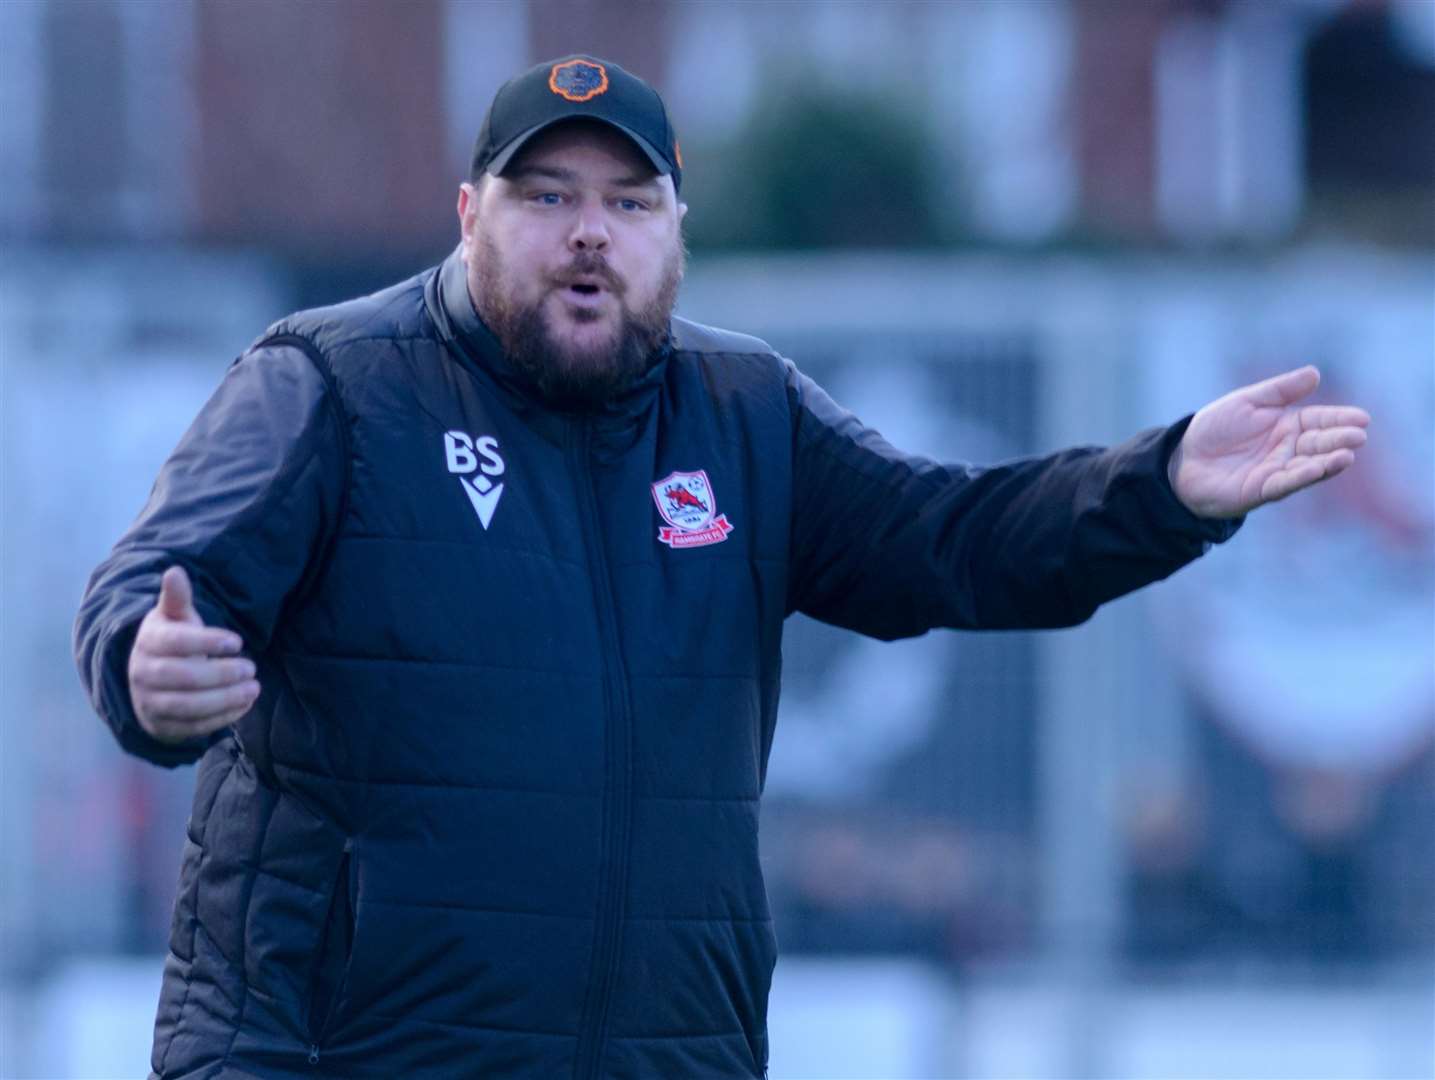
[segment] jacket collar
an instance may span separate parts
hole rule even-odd
[[[461,362],[487,375],[527,410],[539,410],[559,416],[574,418],[585,415],[593,417],[599,428],[627,427],[654,404],[673,350],[671,332],[646,373],[628,390],[591,413],[564,413],[545,404],[539,397],[528,376],[509,360],[496,338],[476,312],[468,290],[467,275],[460,248],[456,248],[431,275],[425,287],[425,302],[442,338]]]
[[[507,391],[527,400],[535,396],[528,379],[509,362],[496,338],[478,316],[468,292],[466,274],[460,248],[456,248],[439,266],[426,285],[425,292],[426,305],[445,342],[460,361],[494,379]]]

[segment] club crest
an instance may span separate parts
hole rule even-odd
[[[587,101],[607,91],[609,82],[605,68],[599,64],[584,60],[576,59],[567,62],[554,65],[550,72],[549,87],[554,93],[572,102],[579,103]]]
[[[668,524],[660,528],[657,539],[675,549],[707,545],[724,541],[733,527],[724,515],[718,515],[710,482],[704,470],[692,472],[675,472],[652,485],[652,492],[660,514]]]

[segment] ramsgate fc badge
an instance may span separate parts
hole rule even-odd
[[[661,516],[668,524],[660,528],[657,539],[675,549],[707,545],[724,541],[733,527],[724,515],[718,515],[710,482],[705,471],[675,472],[651,486]]]
[[[579,59],[554,65],[550,71],[549,86],[552,92],[570,101],[578,103],[587,101],[607,91],[610,86],[606,70],[601,64]]]

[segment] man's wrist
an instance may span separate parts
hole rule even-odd
[[[1179,502],[1194,514],[1198,513],[1181,498],[1177,484],[1178,473],[1183,458],[1184,434],[1168,458],[1166,474],[1169,486],[1172,493]]]
[[[1192,417],[1187,416],[1169,427],[1165,433],[1162,450],[1165,454],[1164,475],[1154,470],[1151,479],[1162,492],[1162,500],[1168,507],[1169,520],[1173,526],[1199,535],[1207,542],[1223,542],[1236,532],[1244,520],[1244,516],[1229,518],[1212,517],[1195,511],[1178,493],[1177,478],[1184,459],[1184,439]],[[1166,481],[1163,488],[1161,478]]]

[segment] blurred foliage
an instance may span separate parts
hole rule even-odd
[[[771,104],[754,111],[745,128],[725,144],[701,146],[687,152],[689,169],[684,178],[684,199],[691,205],[686,228],[691,246],[779,249],[931,247],[951,238],[947,212],[935,204],[939,166],[919,115],[886,99],[824,88],[806,80],[767,90],[759,96]]]

